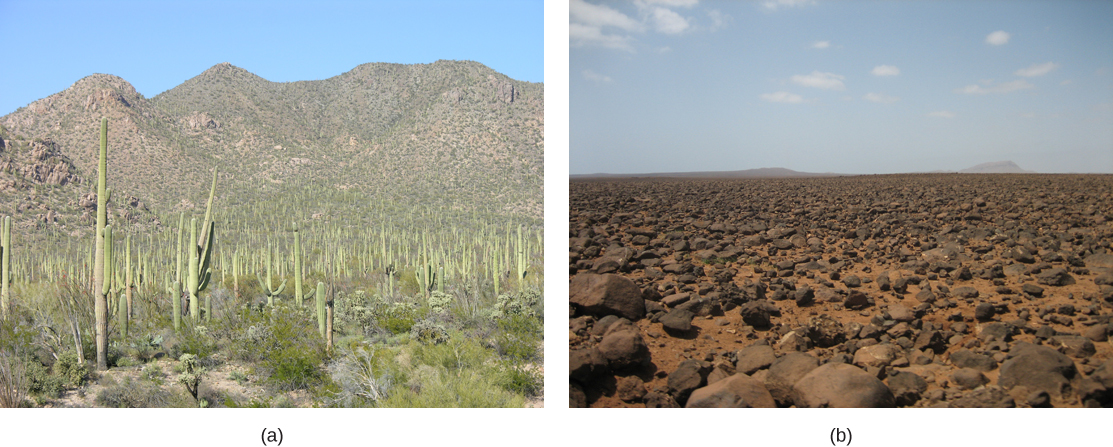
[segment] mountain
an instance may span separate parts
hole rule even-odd
[[[979,164],[969,168],[958,171],[961,173],[1035,173],[1035,171],[1030,171],[1022,169],[1015,163],[1011,161],[999,161],[995,162],[990,162]]]
[[[0,215],[35,210],[68,216],[84,213],[83,200],[95,187],[100,117],[109,118],[109,184],[142,215],[146,206],[156,215],[203,205],[213,168],[219,168],[218,201],[234,206],[314,191],[341,191],[384,200],[441,204],[463,210],[474,209],[539,219],[543,201],[544,143],[543,84],[513,80],[475,61],[439,61],[429,64],[368,63],[326,80],[277,83],[227,63],[218,64],[166,92],[147,99],[124,79],[103,73],[82,78],[66,89],[0,118]]]
[[[844,174],[826,173],[815,173],[801,172],[783,168],[760,168],[755,169],[732,171],[713,171],[658,173],[634,174],[609,174],[605,173],[569,175],[573,179],[598,178],[630,178],[637,177],[660,178],[775,178],[798,177],[824,177],[839,176]]]

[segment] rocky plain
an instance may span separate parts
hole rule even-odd
[[[569,202],[569,362],[571,407],[904,407],[908,408],[1113,407],[1113,217],[1113,175],[976,174],[905,174],[872,176],[764,179],[631,179],[571,180]]]

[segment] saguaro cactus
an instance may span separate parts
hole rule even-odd
[[[208,236],[204,241],[204,246],[196,246],[192,251],[189,263],[188,278],[188,290],[190,297],[190,311],[191,317],[196,322],[200,315],[198,294],[206,289],[212,274],[210,267],[211,252],[215,222],[209,222]],[[196,219],[193,218],[190,225],[190,241],[194,240],[196,236]],[[211,308],[207,307],[206,311],[211,313]]]
[[[107,370],[107,330],[108,320],[107,297],[107,286],[105,275],[105,257],[104,230],[107,223],[107,215],[106,211],[108,195],[106,182],[107,158],[107,118],[102,118],[101,124],[98,172],[96,242],[95,251],[94,276],[93,286],[95,291],[94,309],[95,319],[95,340],[97,355],[97,370]]]
[[[274,289],[272,285],[271,272],[271,254],[269,246],[268,249],[265,262],[267,270],[266,279],[266,283],[264,284],[262,279],[257,276],[260,286],[267,295],[267,302],[268,306],[273,306],[273,298],[279,294],[284,290],[287,281],[284,277],[282,282],[278,288]]]
[[[10,216],[5,216],[2,223],[2,231],[0,231],[0,255],[2,255],[2,260],[0,260],[0,281],[2,281],[2,285],[0,285],[0,313],[3,319],[7,319],[10,303],[10,284],[11,280],[10,276],[12,247],[11,238],[11,220]]]
[[[316,307],[319,330],[322,337],[326,337],[326,309],[325,292],[323,282],[318,282],[316,288]]]
[[[295,221],[293,228],[294,236],[294,290],[295,304],[300,307],[303,303],[303,298],[313,294],[313,288],[303,293],[302,289],[303,279],[303,273],[302,254],[300,243],[300,235],[297,224]]]

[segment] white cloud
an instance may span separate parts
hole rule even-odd
[[[1066,79],[1068,80],[1061,81],[1059,85],[1063,85],[1063,86],[1071,84],[1074,81],[1071,79]]]
[[[1022,113],[1021,116],[1025,118],[1033,118],[1036,116],[1035,113],[1027,112],[1029,113]]]
[[[721,13],[719,10],[712,10],[707,12],[707,14],[711,21],[711,25],[708,30],[713,32],[718,30],[724,28],[729,21],[733,18],[729,15]]]
[[[996,46],[1006,44],[1010,38],[1010,34],[1004,31],[996,31],[989,34],[986,38],[986,43]]]
[[[633,52],[633,48],[631,45],[632,38],[628,36],[624,36],[609,34],[604,34],[599,27],[575,23],[569,24],[569,35],[573,46],[578,46],[591,45]]]
[[[950,119],[955,117],[955,113],[948,111],[938,111],[932,112],[927,114],[927,116],[932,117],[937,117],[946,118]]]
[[[781,91],[780,92],[770,93],[759,95],[760,99],[764,100],[768,102],[779,103],[797,104],[803,102],[803,98],[799,95]]]
[[[665,47],[659,47],[657,51],[662,54],[671,52],[672,50],[672,48],[668,46],[663,46]]]
[[[862,97],[866,100],[877,103],[881,103],[886,104],[895,102],[899,100],[899,97],[891,96],[883,94],[875,93],[868,93]]]
[[[1019,76],[1028,77],[1042,76],[1059,67],[1058,63],[1049,62],[1042,64],[1035,64],[1029,67],[1015,71],[1015,75]]]
[[[873,68],[871,72],[874,76],[892,76],[899,75],[900,71],[898,67],[887,65],[881,65]]]
[[[815,0],[770,0],[762,3],[765,9],[771,11],[775,11],[782,7],[792,8],[793,7],[799,7],[811,4],[815,4]]]
[[[1023,80],[1013,81],[985,87],[977,85],[969,85],[963,88],[956,89],[953,91],[957,93],[972,94],[1008,93],[1019,90],[1034,88],[1035,86]]]
[[[612,78],[595,72],[589,69],[582,70],[583,77],[589,81],[609,83],[612,82]]]
[[[790,78],[792,82],[802,86],[835,90],[844,90],[845,86],[841,80],[846,78],[840,75],[824,72],[815,71],[808,75],[795,75]]]
[[[618,11],[606,6],[587,3],[582,0],[572,0],[569,6],[570,16],[573,22],[599,27],[607,26],[616,27],[628,31],[640,31],[644,30],[644,25],[632,18]]]
[[[653,4],[662,5],[670,7],[675,7],[690,8],[698,4],[699,0],[637,0],[636,3],[648,5]]]
[[[828,41],[816,41],[812,46],[812,48],[819,49],[825,49],[830,47],[830,42]]]
[[[688,29],[690,25],[687,19],[675,12],[669,9],[660,7],[656,7],[652,9],[651,16],[653,20],[655,30],[661,33],[668,34],[678,34]]]

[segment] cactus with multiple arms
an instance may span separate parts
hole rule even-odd
[[[283,291],[287,282],[285,278],[277,289],[274,289],[272,285],[271,272],[271,257],[270,248],[268,247],[266,259],[266,265],[267,271],[265,284],[263,283],[263,279],[257,276],[261,288],[267,295],[268,306],[273,306],[273,298]]]

